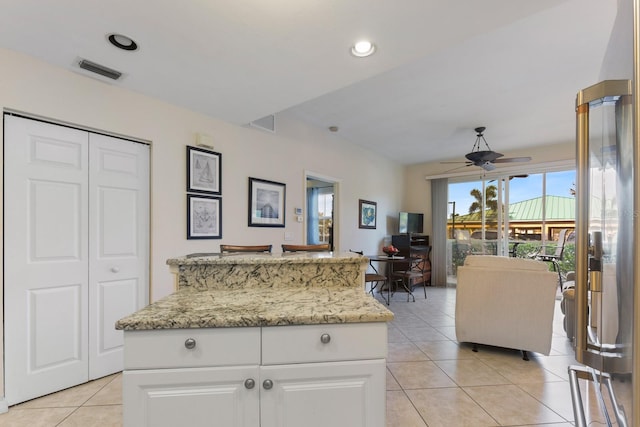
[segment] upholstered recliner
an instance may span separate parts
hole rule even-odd
[[[457,269],[456,310],[456,333],[458,341],[518,349],[523,351],[523,358],[527,360],[527,350],[547,355],[550,353],[557,280],[556,274],[549,271],[546,263],[529,259],[480,255],[471,255],[466,258],[464,265]]]

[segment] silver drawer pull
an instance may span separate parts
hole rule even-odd
[[[263,388],[267,390],[268,390],[272,389],[273,385],[273,381],[268,379],[263,381]]]
[[[249,389],[253,389],[255,386],[255,380],[251,378],[247,379],[246,379],[244,383],[245,388]]]
[[[196,346],[196,340],[192,338],[189,338],[184,342],[185,348],[190,349],[190,350],[195,348]]]
[[[328,344],[331,340],[331,338],[329,334],[326,333],[321,335],[320,340],[323,344]]]

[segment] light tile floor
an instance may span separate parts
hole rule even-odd
[[[455,288],[428,287],[428,299],[424,299],[422,289],[416,289],[416,302],[406,303],[406,294],[398,293],[392,297],[390,308],[396,316],[389,326],[389,347],[387,379],[387,427],[524,426],[538,426],[555,427],[573,425],[573,414],[566,367],[575,363],[571,347],[562,328],[562,315],[557,304],[554,322],[554,335],[551,356],[532,354],[529,362],[523,361],[519,351],[480,346],[479,353],[472,352],[470,345],[455,342],[454,314],[455,310]],[[117,374],[11,407],[8,413],[0,415],[0,427],[112,427],[121,426],[122,411],[121,374]],[[604,425],[589,386],[581,384],[587,405],[588,421],[592,425]]]

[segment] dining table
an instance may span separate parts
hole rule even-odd
[[[404,256],[395,255],[377,254],[375,255],[364,255],[372,262],[385,263],[389,266],[386,270],[387,282],[387,296],[386,301],[388,306],[390,304],[390,300],[392,285],[395,282],[392,280],[393,276],[395,263],[396,264],[400,262],[405,263],[411,259]],[[404,289],[407,291],[410,296],[413,296],[412,290],[405,285],[404,281],[400,281],[403,285]],[[383,289],[382,288],[378,291],[384,299]]]

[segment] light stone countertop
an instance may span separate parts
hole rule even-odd
[[[228,290],[205,290],[185,289],[168,296],[116,322],[116,329],[126,330],[239,327],[371,322],[386,322],[393,319],[393,313],[359,287],[355,288],[269,288],[252,287]]]
[[[285,288],[298,287],[351,287],[364,288],[364,276],[368,263],[368,259],[355,253],[323,252],[298,252],[294,253],[270,254],[242,253],[220,254],[192,254],[167,260],[171,272],[177,276],[176,289],[192,288],[199,290],[215,289],[227,291],[231,289],[255,287]]]
[[[349,252],[292,252],[290,253],[227,253],[223,254],[219,253],[196,253],[185,256],[168,259],[166,263],[171,266],[210,265],[223,265],[246,264],[279,264],[290,265],[310,263],[319,264],[327,264],[362,263],[362,256]]]

